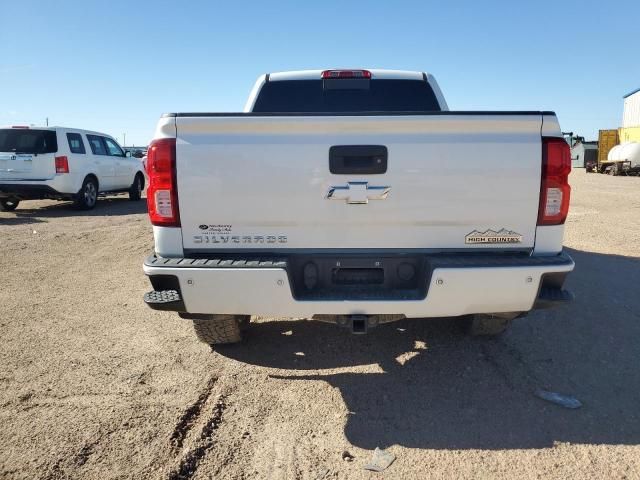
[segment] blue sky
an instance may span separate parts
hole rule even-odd
[[[640,16],[640,1],[596,2],[524,1],[330,1],[170,1],[19,1],[3,0],[0,12],[0,125],[28,123],[42,125],[48,116],[51,124],[92,129],[109,133],[121,141],[124,132],[128,143],[144,144],[151,138],[159,114],[171,111],[240,111],[256,76],[266,72],[312,68],[351,67],[388,68],[428,71],[436,76],[451,109],[528,109],[557,111],[562,128],[593,138],[599,129],[619,127],[622,115],[622,96],[640,85],[640,35],[634,26]]]

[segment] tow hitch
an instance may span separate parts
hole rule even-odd
[[[379,315],[370,315],[356,314],[352,315],[338,316],[336,323],[340,326],[348,328],[352,334],[364,334],[368,333],[369,329],[377,326],[380,322]]]
[[[368,315],[364,314],[342,315],[335,315],[317,314],[312,317],[314,320],[324,322],[335,324],[341,327],[348,328],[352,334],[364,334],[368,333],[369,329],[373,328],[381,324],[392,322],[404,319],[406,315],[400,314],[376,314]]]
[[[348,321],[346,326],[350,328],[352,334],[366,334],[368,331],[370,320],[368,316],[364,315],[353,315],[348,317]]]

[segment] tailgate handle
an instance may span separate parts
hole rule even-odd
[[[329,152],[329,160],[330,172],[334,174],[384,174],[387,170],[388,151],[386,146],[378,145],[346,145],[344,146],[331,146]]]

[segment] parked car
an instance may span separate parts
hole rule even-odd
[[[145,150],[144,150],[140,148],[135,148],[127,147],[123,149],[126,151],[124,152],[129,152],[132,157],[141,159],[146,155]]]
[[[148,211],[154,228],[155,254],[145,259],[144,268],[154,289],[144,297],[151,308],[176,311],[193,322],[198,338],[211,345],[238,342],[251,315],[308,318],[332,322],[361,334],[379,324],[404,318],[463,317],[472,334],[489,335],[501,333],[512,320],[534,309],[565,304],[573,297],[562,285],[575,264],[561,246],[569,204],[570,151],[553,112],[532,111],[502,112],[450,111],[434,78],[424,73],[377,70],[318,70],[267,74],[257,79],[244,113],[166,113],[160,120],[148,152]]]
[[[29,127],[0,128],[0,209],[6,211],[15,210],[21,200],[42,199],[73,200],[80,209],[94,208],[99,194],[105,193],[128,192],[130,200],[140,200],[145,181],[141,161],[128,155],[112,137],[101,133],[71,128],[56,127],[33,128]]]

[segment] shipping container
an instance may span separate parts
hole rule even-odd
[[[608,129],[599,131],[598,148],[598,163],[599,167],[603,161],[606,162],[609,151],[615,146],[619,143],[619,133],[617,129]]]

